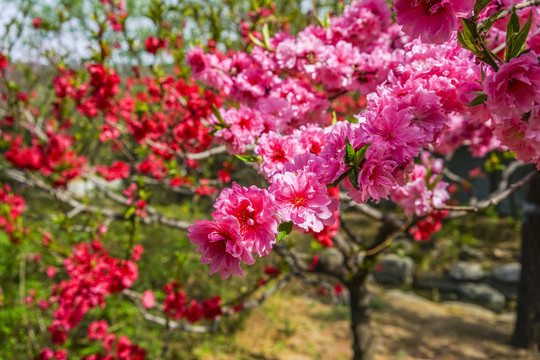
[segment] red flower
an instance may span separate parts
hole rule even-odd
[[[202,318],[203,314],[203,309],[195,300],[191,300],[190,304],[190,308],[185,312],[185,316],[188,321],[192,323],[199,321]]]
[[[338,296],[342,294],[343,292],[343,286],[341,284],[337,283],[334,286],[334,293]]]
[[[280,271],[274,267],[265,267],[264,272],[267,275],[274,277],[280,274]]]
[[[155,303],[155,297],[152,291],[148,290],[144,292],[142,298],[142,303],[145,308],[150,308],[154,307]]]
[[[105,338],[107,334],[108,326],[108,324],[103,320],[96,322],[92,322],[89,327],[88,336],[89,339],[94,340],[101,340]]]
[[[39,17],[35,17],[32,22],[35,29],[39,29],[42,25],[42,21]]]
[[[204,318],[211,320],[215,319],[217,317],[222,315],[222,312],[220,304],[221,304],[221,298],[220,296],[216,296],[212,298],[203,302],[203,314]]]
[[[127,178],[130,170],[129,165],[121,161],[115,161],[109,168],[105,166],[100,165],[96,167],[96,171],[108,181],[114,181],[112,180]]]
[[[148,37],[145,41],[145,43],[146,51],[152,54],[156,54],[160,48],[165,48],[167,47],[167,43],[166,39],[159,39],[155,37]]]

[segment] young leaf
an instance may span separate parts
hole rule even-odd
[[[131,206],[127,209],[127,210],[124,216],[126,220],[127,219],[131,218],[131,217],[135,212],[136,211],[135,207]]]
[[[263,48],[266,48],[266,45],[257,38],[251,33],[248,34],[248,35],[252,42],[256,45]]]
[[[482,104],[487,101],[488,97],[487,94],[480,94],[467,105],[467,107],[471,107],[476,106]]]
[[[235,155],[237,158],[243,161],[248,162],[258,162],[258,157],[253,155]]]
[[[528,19],[526,23],[522,29],[516,34],[514,34],[513,39],[512,48],[507,51],[509,57],[508,61],[513,58],[517,58],[522,52],[525,48],[526,44],[526,40],[531,27],[532,21],[532,10]]]
[[[228,128],[229,126],[227,125],[219,112],[219,111],[215,104],[212,104],[212,111],[214,115],[215,115],[219,122],[219,126],[221,126],[221,128]],[[217,125],[216,127],[218,127]]]
[[[365,145],[356,152],[354,158],[354,164],[357,165],[365,159],[365,154],[368,148],[368,147],[372,144],[368,143]]]
[[[507,25],[506,42],[505,52],[504,59],[506,63],[511,59],[510,54],[515,50],[513,50],[515,39],[514,34],[520,32],[520,26],[519,19],[516,13],[515,4],[512,9],[511,15]]]
[[[462,32],[458,31],[457,34],[458,45],[463,48],[469,50],[473,52],[473,53],[476,52],[476,49],[472,43]]]
[[[287,235],[291,233],[293,229],[293,222],[291,221],[287,222],[284,222],[279,225],[278,230],[279,232],[283,231],[287,233]]]
[[[330,14],[328,12],[325,17],[326,18],[318,17],[317,18],[318,22],[321,27],[325,28],[329,28],[331,24]]]
[[[475,41],[473,40],[479,37],[479,36],[477,28],[477,24],[476,21],[470,19],[464,18],[462,18],[462,21],[464,25],[463,29],[464,31],[464,33],[466,33],[466,29],[469,31],[472,37],[472,39],[470,40]]]
[[[476,29],[476,23],[471,21],[467,19],[462,19],[463,25],[463,32],[458,32],[457,37],[458,35],[458,43],[460,46],[473,52],[474,54],[479,55],[479,51],[476,45],[477,41],[476,39],[479,36]],[[475,36],[476,33],[476,37]]]
[[[490,16],[485,20],[482,22],[480,28],[479,26],[479,31],[482,33],[487,33],[493,24],[498,18],[498,17],[502,12],[504,10],[500,10]]]
[[[278,228],[279,233],[277,237],[277,243],[278,243],[285,238],[292,232],[293,228],[293,222],[291,221],[289,222],[281,223]]]
[[[276,241],[278,243],[282,240],[286,238],[288,236],[284,231],[280,231],[278,235]]]
[[[432,170],[431,166],[428,166],[426,170],[425,181],[426,186],[429,190],[433,190],[429,188],[430,183],[429,182],[431,178],[432,174]]]
[[[349,179],[351,183],[356,190],[359,190],[359,186],[358,179],[359,172],[358,168],[352,168],[350,172],[349,173]]]
[[[512,8],[511,16],[507,25],[507,39],[513,34],[519,32],[520,28],[519,18],[518,18],[515,5]]]
[[[337,123],[337,116],[335,111],[333,111],[332,116],[332,120],[331,124],[334,125]]]
[[[270,39],[269,28],[268,23],[265,23],[263,27],[262,31],[265,47],[266,49],[270,49]]]
[[[493,0],[477,0],[474,6],[474,13],[475,17],[478,17],[479,13]]]
[[[346,139],[346,144],[345,163],[348,165],[353,165],[354,158],[355,154],[355,150],[354,150],[347,137]]]

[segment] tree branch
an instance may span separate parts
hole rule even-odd
[[[52,197],[72,207],[74,209],[68,213],[73,217],[81,212],[99,214],[111,219],[127,221],[125,217],[124,213],[118,212],[108,208],[95,206],[84,204],[76,199],[76,195],[69,191],[61,189],[56,189],[47,184],[43,180],[32,177],[31,178],[21,171],[12,169],[6,169],[0,165],[0,170],[11,179],[28,186],[37,188],[47,193]],[[187,230],[192,223],[167,217],[150,207],[148,210],[149,216],[139,218],[141,223],[148,225],[155,223],[182,230]],[[122,197],[116,194],[115,198],[119,203]]]
[[[463,206],[446,206],[436,209],[439,210],[445,210],[456,211],[457,213],[452,214],[453,219],[454,218],[463,216],[469,212],[478,212],[483,210],[491,206],[498,204],[505,199],[510,195],[523,187],[533,179],[537,172],[536,170],[531,172],[520,180],[502,189],[500,188],[496,191],[492,193],[485,199],[479,202],[475,205]]]
[[[200,325],[194,325],[172,320],[168,318],[158,316],[152,314],[142,306],[142,294],[129,289],[125,289],[121,293],[130,299],[137,307],[145,320],[159,324],[168,327],[171,331],[178,330],[195,333],[200,333],[215,332],[220,318],[215,319],[212,324],[208,326]],[[277,281],[275,285],[267,290],[256,299],[243,303],[243,309],[248,309],[256,307],[260,305],[270,297],[285,287],[292,279],[293,275],[288,273],[285,277]],[[236,313],[231,307],[222,307],[223,316],[230,316]],[[160,311],[164,311],[164,307],[160,304],[156,304],[154,307]]]

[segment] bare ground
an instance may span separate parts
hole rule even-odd
[[[540,359],[540,355],[524,350],[517,350],[507,345],[512,329],[514,319],[513,314],[496,314],[478,306],[459,303],[435,303],[415,295],[393,290],[385,291],[374,288],[375,297],[373,318],[376,352],[375,360],[397,359],[401,360],[422,359],[463,360],[525,360]],[[347,307],[325,304],[318,300],[298,295],[281,294],[271,298],[261,307],[252,311],[243,329],[230,338],[229,352],[198,354],[201,359],[260,359],[273,360],[350,359],[352,355]]]

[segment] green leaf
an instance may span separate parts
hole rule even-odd
[[[130,206],[126,212],[124,216],[127,219],[131,218],[131,217],[135,212],[136,211],[135,207],[131,206]]]
[[[268,49],[270,49],[270,39],[269,28],[268,23],[265,23],[263,27],[262,32],[263,37],[265,46]]]
[[[479,95],[468,104],[467,107],[473,107],[482,104],[487,101],[488,98],[487,94],[482,93],[482,94]]]
[[[356,190],[359,190],[359,185],[358,181],[359,169],[357,168],[352,168],[350,172],[349,173],[349,179],[351,183]]]
[[[325,18],[317,17],[318,22],[321,27],[325,28],[329,28],[331,24],[330,14],[328,13],[327,13]]]
[[[279,233],[277,237],[276,242],[278,243],[282,240],[286,238],[289,235],[287,234],[283,231]]]
[[[429,182],[431,178],[432,174],[432,170],[431,166],[428,166],[426,170],[425,181],[426,186],[429,190],[429,187],[430,183]]]
[[[507,39],[513,34],[519,32],[520,28],[519,17],[517,16],[515,4],[512,8],[511,16],[507,25]]]
[[[469,19],[464,19],[463,17],[462,21],[463,25],[463,32],[458,32],[457,36],[458,38],[458,44],[462,47],[471,51],[475,54],[479,56],[480,52],[477,46],[479,35],[477,31],[477,27],[476,22]]]
[[[291,233],[293,229],[293,225],[294,225],[292,221],[288,221],[290,222],[284,222],[279,225],[278,230],[279,231],[281,232],[282,231],[286,232],[287,235]]]
[[[149,110],[149,109],[148,105],[144,102],[137,101],[135,105],[135,112],[139,114],[144,114],[148,112]]]
[[[337,116],[335,111],[333,111],[332,116],[332,120],[331,125],[335,125],[337,122],[338,121]]]
[[[287,222],[285,222],[280,224],[278,228],[279,233],[277,237],[277,241],[278,243],[285,238],[292,232],[293,228],[293,222],[291,221]]]
[[[257,38],[251,33],[248,34],[248,35],[252,42],[256,45],[263,48],[266,48],[266,45]]]
[[[18,91],[19,89],[19,85],[13,81],[9,81],[7,84],[9,90]]]
[[[219,122],[219,125],[215,127],[217,128],[218,127],[225,128],[229,128],[229,126],[227,125],[219,112],[219,111],[216,105],[214,104],[212,104],[212,111],[214,115],[215,115]]]
[[[243,161],[248,162],[258,162],[258,157],[253,155],[235,155],[237,158]]]
[[[346,144],[345,163],[348,165],[354,165],[355,150],[354,150],[347,137],[346,139]]]
[[[502,12],[503,10],[501,9],[487,18],[487,19],[483,21],[479,29],[480,32],[485,34],[486,33],[487,33],[493,24],[498,18],[498,17]]]
[[[479,36],[477,28],[477,24],[476,21],[472,20],[473,19],[462,18],[462,21],[464,25],[463,31],[464,29],[464,33],[465,33],[467,29],[470,33],[472,37],[472,39],[470,40],[475,41],[473,40],[479,37]]]
[[[505,54],[505,61],[508,61],[513,58],[517,58],[525,50],[526,44],[526,40],[531,27],[532,21],[532,10],[528,19],[526,23],[522,29],[518,33],[513,35],[511,41],[511,47],[506,50]],[[506,60],[507,56],[509,60]]]
[[[365,154],[367,150],[371,144],[369,143],[368,143],[365,145],[356,152],[354,156],[354,164],[357,165],[361,163],[365,158]]]
[[[475,17],[478,17],[479,13],[493,0],[477,0],[474,6],[474,13]]]
[[[506,63],[512,58],[511,55],[514,51],[515,38],[514,34],[517,34],[520,30],[520,26],[519,19],[517,15],[515,6],[513,6],[510,18],[507,25],[506,42],[505,52],[504,59]]]
[[[476,52],[476,49],[473,44],[468,37],[463,34],[462,32],[458,31],[457,34],[458,45],[463,48],[469,50],[473,52]]]

